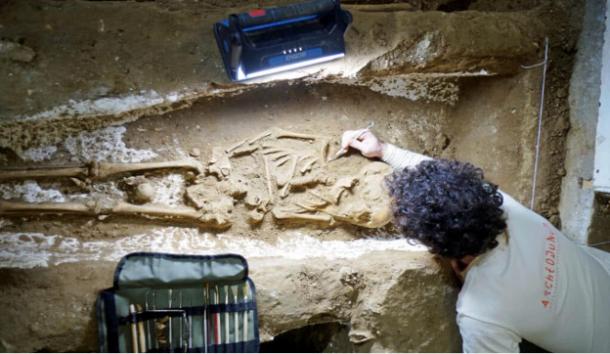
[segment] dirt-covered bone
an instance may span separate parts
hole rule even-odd
[[[184,160],[157,162],[135,163],[126,164],[122,163],[95,162],[91,164],[90,176],[95,179],[104,179],[110,176],[120,174],[138,173],[156,170],[179,169],[196,172],[198,174],[204,173],[204,167],[198,160],[192,159],[185,159]]]
[[[197,183],[186,188],[185,196],[188,203],[194,206],[197,210],[205,215],[208,219],[213,220],[220,224],[226,225],[230,225],[234,208],[234,204],[239,200],[243,199],[248,194],[249,186],[246,178],[238,174],[233,173],[225,179],[219,182],[215,178],[210,176],[202,179],[198,179]]]
[[[158,162],[134,163],[120,163],[98,162],[92,162],[88,165],[75,167],[58,167],[14,170],[0,169],[0,180],[30,179],[68,177],[79,178],[89,178],[97,180],[103,180],[112,176],[123,174],[139,173],[157,170],[169,170],[174,169],[191,171],[201,175],[205,171],[203,165],[198,161],[194,159],[186,159],[182,160]]]
[[[330,216],[338,222],[342,222],[368,228],[380,228],[392,221],[391,199],[385,185],[385,178],[393,170],[387,165],[380,162],[374,162],[366,165],[356,176],[344,176],[340,178],[331,186],[318,191],[312,190],[307,190],[305,196],[300,196],[293,202],[298,206],[307,211],[315,213],[323,213]]]
[[[151,204],[145,205],[136,205],[120,201],[90,201],[86,203],[69,202],[65,203],[29,203],[9,201],[0,201],[0,215],[6,216],[17,215],[64,214],[72,214],[94,216],[102,216],[115,215],[141,217],[153,219],[170,220],[178,220],[191,223],[201,227],[224,228],[230,226],[230,222],[213,213],[202,212],[186,206],[172,207]]]
[[[214,147],[212,150],[212,155],[209,162],[208,167],[208,173],[214,175],[221,180],[229,176],[232,170],[231,165],[228,154],[222,149],[218,147]]]
[[[61,177],[70,178],[84,178],[90,176],[90,169],[86,166],[80,166],[76,167],[52,167],[48,168],[16,169],[0,169],[0,180],[36,179],[53,178],[63,178]]]
[[[335,224],[331,215],[325,214],[318,214],[300,213],[297,211],[290,210],[286,210],[279,208],[274,208],[272,211],[273,217],[279,220],[289,221],[304,222],[302,221],[311,222],[320,222],[329,225]]]

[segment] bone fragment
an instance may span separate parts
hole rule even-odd
[[[266,213],[257,209],[255,209],[248,212],[248,221],[249,223],[254,225],[259,224],[263,221],[265,214]]]
[[[242,140],[233,145],[225,150],[225,154],[226,152],[229,156],[230,155],[236,150],[248,142],[246,140]]]
[[[273,135],[276,138],[290,138],[294,139],[311,140],[315,140],[323,138],[324,137],[316,135],[308,134],[298,133],[287,131],[283,129],[277,127],[272,129]]]
[[[266,209],[266,207],[269,201],[267,199],[260,196],[254,193],[248,193],[248,194],[244,200],[245,205],[250,208],[259,208]]]
[[[271,160],[276,162],[281,159],[288,157],[290,157],[290,154],[286,152],[279,154],[271,159]]]
[[[328,160],[328,154],[330,145],[330,141],[328,140],[324,140],[323,145],[321,149],[321,160],[322,164],[325,164]]]
[[[263,147],[263,154],[268,155],[276,154],[277,153],[283,153],[284,151],[285,150],[275,147],[267,147],[269,148]]]
[[[80,179],[72,177],[68,178],[78,187],[83,190],[85,190],[85,191],[89,189],[89,185],[84,181]]]
[[[219,179],[223,179],[229,176],[231,172],[232,168],[228,155],[219,147],[214,147],[212,150],[212,155],[209,162],[208,167],[208,172],[213,175],[217,176]]]
[[[235,157],[243,155],[250,154],[259,149],[259,146],[255,145],[251,146],[250,146],[239,149],[234,150],[227,156],[231,157]]]
[[[308,205],[307,205],[303,203],[299,202],[295,202],[295,206],[296,205],[301,208],[307,211],[317,212],[321,209],[314,207],[316,206]]]
[[[245,141],[249,144],[252,144],[260,140],[270,136],[272,135],[272,132],[270,131],[266,131],[262,133],[254,137],[254,138],[248,139]]]
[[[282,189],[280,192],[280,197],[283,198],[287,197],[289,193],[291,184],[290,182],[294,177],[296,170],[297,162],[301,159],[297,157],[292,159],[292,163],[289,172],[287,176],[287,180],[284,184]]]
[[[217,190],[222,193],[226,195],[230,196],[236,199],[241,199],[246,196],[249,190],[249,186],[248,181],[245,177],[239,174],[233,173],[225,180],[217,183]]]
[[[279,167],[283,166],[284,164],[292,159],[290,156],[286,156],[280,160],[276,162],[276,166]]]
[[[312,159],[305,163],[300,169],[301,174],[303,174],[311,170],[314,163],[318,161],[318,159],[314,157],[311,157]]]
[[[273,183],[268,161],[267,162],[267,157],[263,156],[264,167],[265,169],[266,181],[269,198],[269,199],[272,203],[274,200]]]
[[[325,203],[321,205],[332,204],[336,204],[334,201],[316,192],[311,190],[307,190],[307,193],[324,202]]]
[[[342,177],[337,180],[335,184],[331,187],[330,194],[335,204],[338,204],[342,194],[346,191],[354,187],[359,181],[358,177],[352,176],[345,176],[347,177]]]
[[[294,212],[283,210],[279,210],[277,207],[272,210],[273,217],[279,220],[296,220],[307,221],[322,222],[330,224],[334,223],[333,222],[333,218],[329,215],[324,215],[314,214],[316,215],[308,214],[301,214]]]

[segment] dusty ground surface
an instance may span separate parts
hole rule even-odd
[[[190,156],[208,163],[213,147],[226,147],[272,127],[331,137],[333,152],[343,129],[362,128],[374,120],[373,131],[385,140],[427,155],[469,161],[483,168],[488,178],[523,203],[529,205],[540,87],[540,69],[522,70],[519,66],[541,60],[541,38],[550,34],[551,52],[543,126],[536,209],[559,226],[557,208],[564,152],[564,137],[568,127],[567,88],[582,5],[579,1],[546,2],[540,1],[412,1],[375,11],[354,5],[355,25],[347,34],[348,62],[336,63],[301,80],[267,83],[246,87],[227,85],[208,26],[244,2],[206,2],[202,4],[166,2],[105,3],[25,2],[10,1],[0,4],[0,40],[20,45],[0,59],[0,116],[1,168],[58,166],[96,161],[130,162],[175,160]],[[96,291],[109,286],[114,263],[125,253],[142,250],[187,253],[239,252],[251,258],[253,277],[259,288],[262,329],[266,339],[291,330],[321,323],[338,323],[352,330],[337,333],[361,351],[455,351],[460,349],[454,321],[455,286],[421,250],[386,238],[393,233],[391,226],[377,231],[349,225],[282,224],[269,215],[256,227],[247,222],[247,210],[239,205],[229,229],[215,230],[182,223],[123,217],[14,217],[0,219],[1,296],[8,320],[0,332],[1,350],[95,350],[93,299]],[[33,202],[79,200],[101,195],[128,201],[123,178],[115,178],[84,191],[68,180],[0,182],[1,199]],[[183,204],[183,174],[172,172],[146,175],[155,184],[159,203],[174,206]],[[334,174],[354,174],[369,161],[352,153],[330,165]],[[362,292],[341,280],[345,266],[364,276]],[[277,287],[290,299],[296,287],[309,295],[304,303],[277,300],[271,295]],[[17,322],[23,315],[13,302],[28,293],[27,315],[38,320]],[[369,235],[380,239],[359,244]],[[416,55],[425,43],[424,57]],[[236,163],[237,171],[250,167]],[[405,304],[404,294],[413,294]],[[257,191],[267,187],[258,182]]]

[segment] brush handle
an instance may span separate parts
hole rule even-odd
[[[135,306],[136,305],[132,304],[129,306],[129,310],[132,320],[132,321],[130,325],[131,332],[132,348],[132,352],[134,353],[138,353],[138,335],[136,319],[136,311]]]

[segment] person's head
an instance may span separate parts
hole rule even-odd
[[[501,207],[503,199],[496,185],[485,181],[482,170],[468,163],[445,160],[428,160],[420,163],[416,168],[397,171],[388,178],[388,186],[394,201],[393,207],[395,223],[406,237],[416,240],[429,247],[431,252],[450,259],[461,259],[467,256],[476,256],[497,246],[496,237],[507,228]]]

